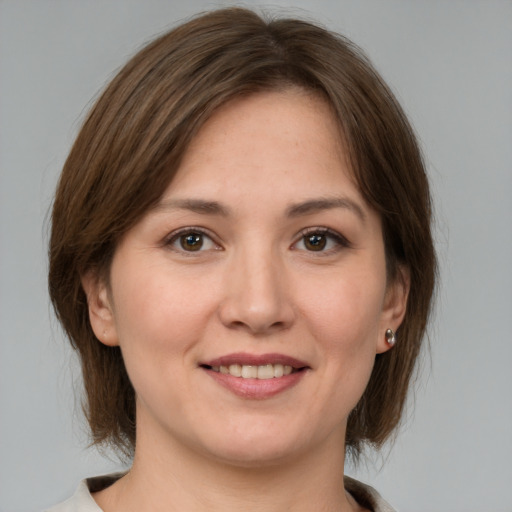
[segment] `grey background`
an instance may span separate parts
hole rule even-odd
[[[273,2],[274,10],[311,17],[352,38],[365,49],[402,102],[420,136],[427,157],[436,203],[437,222],[436,235],[442,278],[435,321],[431,335],[432,357],[426,358],[416,394],[415,407],[394,447],[354,473],[374,484],[399,510],[411,512],[453,512],[512,511],[512,368],[512,168],[512,2],[505,0],[428,1],[384,0],[291,0]],[[76,365],[49,308],[45,283],[47,230],[45,220],[59,171],[91,99],[126,59],[153,36],[195,12],[231,2],[135,0],[5,0],[0,2],[0,336],[0,511],[5,512],[39,510],[70,495],[81,477],[115,469],[119,465],[86,448],[87,435],[73,391],[80,388]]]

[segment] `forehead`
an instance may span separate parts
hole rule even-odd
[[[353,179],[339,125],[328,104],[323,98],[300,89],[295,88],[282,91],[262,92],[232,100],[220,108],[205,123],[191,142],[166,193],[174,193],[192,191],[209,195],[225,194],[227,185],[232,192],[242,195],[284,186],[282,193],[306,194],[311,195],[319,187],[325,191],[326,187],[358,188]]]

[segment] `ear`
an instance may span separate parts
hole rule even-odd
[[[395,333],[400,326],[405,316],[407,306],[407,302],[410,286],[410,272],[408,268],[403,266],[399,266],[397,274],[394,280],[388,284],[382,311],[376,350],[377,353],[383,353],[393,347],[386,340],[385,333],[387,329],[392,329]]]
[[[109,291],[108,287],[104,279],[100,279],[95,272],[90,271],[81,277],[82,286],[86,294],[88,305],[89,317],[92,328],[97,339],[106,345],[111,346],[116,346],[119,344],[115,322],[115,318]]]

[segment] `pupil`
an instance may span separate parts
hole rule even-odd
[[[196,233],[191,233],[181,237],[181,244],[184,249],[191,251],[196,251],[200,249],[203,245],[202,236]]]
[[[326,238],[324,235],[314,234],[309,236],[308,236],[306,240],[306,244],[308,248],[314,251],[319,251],[325,248],[326,242]]]

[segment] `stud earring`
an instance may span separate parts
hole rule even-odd
[[[397,340],[396,341],[396,336],[395,332],[391,329],[387,329],[385,333],[386,342],[391,346],[394,346]]]

